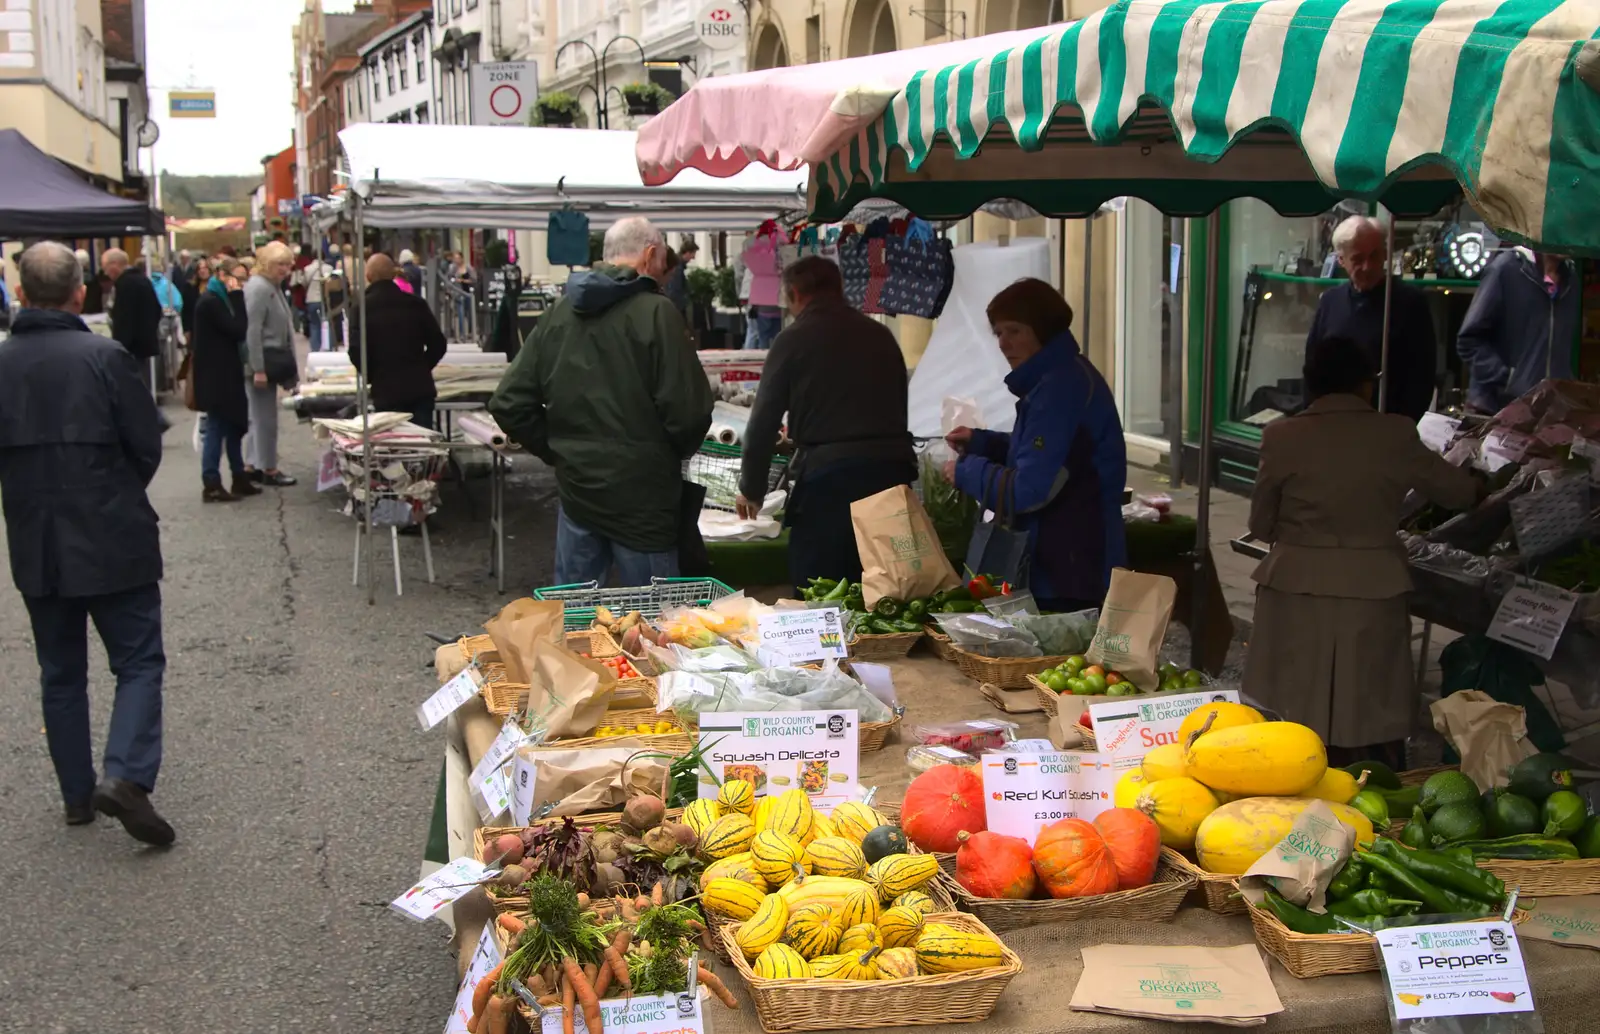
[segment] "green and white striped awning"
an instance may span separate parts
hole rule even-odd
[[[1340,198],[1380,199],[1400,215],[1430,215],[1463,191],[1478,212],[1507,237],[1557,250],[1600,251],[1600,0],[1232,0],[1123,0],[1094,15],[981,59],[915,74],[879,117],[813,171],[813,207],[818,218],[835,217],[867,196],[886,197],[930,218],[962,217],[987,201],[1010,196],[1052,216],[1085,216],[1111,196],[1138,196],[1174,215],[1202,215],[1232,197],[1259,196],[1287,215],[1324,211]]]

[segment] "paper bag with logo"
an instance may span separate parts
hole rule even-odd
[[[1523,708],[1496,700],[1480,690],[1461,690],[1436,702],[1429,707],[1435,729],[1450,742],[1462,759],[1460,769],[1482,790],[1507,785],[1509,769],[1537,751],[1527,738],[1526,717]]]
[[[1070,715],[1062,710],[1051,718],[1048,729],[1048,737],[1053,746],[1061,750],[1077,750],[1084,746],[1083,726],[1079,724],[1076,715]]]
[[[1083,971],[1069,1002],[1070,1009],[1178,1022],[1199,1022],[1241,1027],[1262,1025],[1266,1016],[1284,1011],[1258,947],[1253,943],[1227,947],[1105,944],[1082,948]]]
[[[851,503],[852,525],[863,567],[863,600],[870,609],[883,596],[907,600],[924,597],[961,584],[942,548],[936,530],[917,496],[908,485],[901,485]]]
[[[1257,860],[1239,880],[1240,891],[1250,903],[1260,905],[1267,889],[1272,888],[1290,902],[1317,913],[1325,912],[1325,896],[1328,885],[1352,854],[1356,833],[1354,828],[1341,822],[1327,805],[1319,800],[1307,807],[1295,821],[1287,835]]]
[[[509,681],[522,684],[530,683],[534,643],[544,641],[558,646],[564,643],[563,604],[559,601],[539,601],[525,597],[511,602],[484,625],[505,668]]]
[[[658,760],[629,758],[645,746],[640,741],[623,738],[613,747],[565,751],[522,747],[517,751],[523,761],[532,761],[532,781],[529,814],[536,815],[545,804],[555,804],[549,814],[555,816],[577,815],[587,812],[620,810],[631,797],[643,794],[660,794],[666,775],[666,766]]]
[[[1600,896],[1586,895],[1571,897],[1540,897],[1530,908],[1530,914],[1525,924],[1518,928],[1518,937],[1538,939],[1566,945],[1600,949]]]
[[[609,706],[616,690],[616,676],[610,669],[597,662],[542,639],[534,640],[525,715],[534,729],[543,728],[545,739],[586,737],[592,734]]]
[[[1176,596],[1176,583],[1169,577],[1116,568],[1112,572],[1109,589],[1100,610],[1098,626],[1086,655],[1089,662],[1120,673],[1140,689],[1153,692],[1159,685],[1159,654],[1171,616]]]

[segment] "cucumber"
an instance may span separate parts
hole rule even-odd
[[[1571,841],[1563,838],[1534,835],[1523,835],[1490,840],[1466,841],[1454,846],[1464,847],[1471,851],[1475,859],[1536,860],[1571,860],[1579,857],[1578,850]]]
[[[1571,788],[1573,784],[1572,761],[1559,753],[1549,752],[1532,755],[1510,769],[1507,790],[1541,803],[1554,792]]]

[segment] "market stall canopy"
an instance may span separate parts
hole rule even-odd
[[[664,188],[645,187],[635,165],[636,136],[633,132],[577,129],[364,123],[347,127],[338,134],[351,172],[350,186],[366,201],[365,222],[374,227],[465,227],[544,230],[550,212],[570,207],[587,213],[596,230],[628,215],[647,215],[664,230],[752,229],[765,218],[806,209],[806,175],[754,166],[727,180],[693,172]],[[313,210],[319,221],[331,221],[343,205],[338,199]]]
[[[18,129],[0,129],[0,238],[56,237],[73,238],[108,237],[163,232],[162,216],[142,202],[115,196],[91,185],[68,166],[35,147]]]
[[[1213,4],[1156,0],[1122,0],[1082,21],[970,41],[982,54],[918,71],[867,121],[869,95],[848,77],[855,61],[810,66],[810,76],[835,85],[831,111],[852,114],[813,121],[803,152],[783,156],[813,163],[813,212],[828,219],[870,196],[889,198],[931,219],[964,215],[997,196],[1017,199],[1050,216],[1082,216],[1113,195],[1139,196],[1172,215],[1203,215],[1232,197],[1259,196],[1284,214],[1315,214],[1343,198],[1380,199],[1400,216],[1430,215],[1463,189],[1477,212],[1506,237],[1559,250],[1594,252],[1592,228],[1600,214],[1596,172],[1600,167],[1600,8],[1590,3],[1513,0],[1500,2],[1245,0]],[[769,161],[763,147],[780,129],[765,122],[802,114],[773,95],[749,104],[740,135],[712,137],[697,86],[640,132],[640,170],[653,182],[687,165],[727,174],[745,154]],[[765,73],[717,78],[717,91],[760,90]],[[705,160],[708,147],[730,159]]]

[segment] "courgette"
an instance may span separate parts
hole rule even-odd
[[[1528,834],[1492,840],[1465,841],[1454,846],[1470,850],[1475,860],[1492,859],[1515,860],[1571,860],[1580,857],[1577,848],[1568,839],[1532,834]]]

